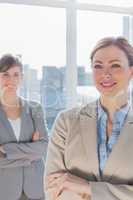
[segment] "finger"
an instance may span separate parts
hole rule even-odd
[[[47,189],[55,187],[58,188],[65,182],[67,177],[65,173],[62,175],[57,178],[57,177],[50,180],[46,181],[46,187]],[[57,189],[56,188],[56,190],[57,190]]]
[[[50,188],[54,187],[58,185],[59,185],[60,181],[61,183],[62,176],[59,177],[57,178],[58,177],[49,179],[46,181],[46,187],[47,189]]]
[[[61,185],[61,186],[57,188],[54,192],[54,195],[55,199],[59,197],[62,193],[64,189],[63,185]]]
[[[54,180],[55,179],[59,178],[61,176],[52,176],[50,175],[46,177],[46,182],[50,182]]]
[[[58,178],[48,177],[46,177],[45,185],[47,190],[48,188],[52,187],[51,184],[54,184],[53,181]]]
[[[39,138],[39,131],[38,133],[37,131],[33,133],[32,136],[32,140],[38,140]]]
[[[47,192],[50,200],[56,200],[54,191],[56,190],[53,188],[51,189],[49,189],[45,192]]]
[[[37,141],[39,138],[35,136],[33,136],[32,139],[33,141]]]
[[[39,137],[40,133],[39,132],[35,132],[34,135],[34,136]]]
[[[33,135],[37,135],[41,134],[37,131],[33,132]]]
[[[35,134],[39,136],[40,135],[39,131],[36,131]]]
[[[55,187],[55,186],[58,182],[58,185],[61,179],[62,178],[67,176],[67,173],[65,172],[55,172],[57,173],[53,173],[47,176],[46,179],[46,184],[45,182],[46,189],[50,188],[51,187]]]
[[[52,173],[49,175],[47,177],[48,180],[58,178],[64,175],[65,174],[67,173],[65,172],[54,172],[56,173]]]
[[[56,185],[54,194],[55,198],[55,199],[59,197],[61,195],[65,188],[65,180],[66,180],[65,176],[61,178],[60,177],[60,181],[58,178],[58,183]]]

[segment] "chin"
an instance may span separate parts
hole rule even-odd
[[[117,94],[121,92],[121,90],[117,90],[119,89],[115,87],[105,88],[101,87],[97,87],[98,90],[100,94],[104,96],[108,96],[112,97],[117,95]]]

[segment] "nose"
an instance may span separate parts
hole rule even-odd
[[[13,76],[9,76],[11,77],[8,77],[7,83],[10,84],[14,83],[14,79],[15,80]]]
[[[112,74],[110,68],[104,68],[103,73],[104,77],[109,78],[113,75]]]

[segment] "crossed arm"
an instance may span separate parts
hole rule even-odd
[[[133,198],[133,185],[123,184],[112,184],[108,182],[104,181],[103,182],[93,181],[88,181],[84,179],[74,175],[69,171],[66,169],[64,160],[66,136],[67,130],[68,132],[67,126],[68,120],[67,122],[66,117],[63,112],[57,119],[55,125],[53,129],[53,133],[49,144],[48,151],[47,162],[46,160],[45,182],[46,200],[63,200],[70,199],[74,200],[74,198],[68,198],[69,192],[76,194],[75,200],[79,199],[82,200],[84,199],[89,200],[132,200]],[[66,196],[62,195],[65,194]]]
[[[34,109],[33,115],[34,113],[34,117],[33,121],[35,126],[35,132],[33,132],[32,137],[32,141],[30,142],[22,142],[16,143],[14,142],[3,144],[0,146],[0,168],[8,168],[13,167],[26,166],[31,164],[31,162],[42,158],[46,158],[47,149],[48,141],[48,137],[44,119],[43,115],[43,111],[40,105],[38,105],[38,103]]]
[[[0,168],[8,168],[13,167],[26,166],[31,164],[31,162],[42,158],[47,156],[46,155],[47,143],[48,143],[47,138],[40,138],[40,136],[39,132],[34,132],[32,135],[32,142],[20,143],[8,143],[0,146]]]
[[[85,199],[86,200],[90,200],[91,196],[91,188],[89,183],[84,179],[74,175],[68,172],[65,167],[64,160],[65,143],[66,135],[65,137],[66,131],[65,123],[64,122],[62,114],[57,120],[53,128],[53,133],[51,139],[49,143],[47,158],[46,162],[45,179],[45,184],[46,200],[66,200],[70,199],[74,200],[81,200]],[[69,197],[70,194],[70,198]]]

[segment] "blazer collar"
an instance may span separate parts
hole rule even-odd
[[[20,101],[22,106],[21,116],[20,114],[21,122],[20,137],[20,142],[22,138],[22,140],[24,140],[23,131],[24,133],[23,129],[25,128],[25,126],[27,123],[26,118],[27,120],[26,115],[29,114],[30,111],[28,102],[25,99],[21,98],[20,97]],[[1,103],[0,106],[0,119],[3,123],[7,130],[7,134],[8,133],[10,138],[12,138],[12,140],[10,141],[14,142],[12,141],[16,142],[17,140],[11,125],[7,118],[5,111],[3,109]]]
[[[81,108],[80,113],[80,115],[90,116],[88,117],[92,118],[96,119],[97,115],[97,112],[96,112],[98,100],[97,100],[93,102],[92,102]]]
[[[83,140],[83,146],[84,146],[87,158],[87,162],[92,171],[96,176],[99,181],[103,177],[100,177],[99,170],[99,165],[97,147],[97,127],[96,123],[97,113],[97,101],[95,101],[81,108],[80,113],[80,123],[81,129],[80,133]],[[133,112],[132,108],[130,108],[124,125],[122,129],[116,144],[114,144],[111,154],[110,154],[108,159],[106,162],[103,172],[104,180],[109,180],[114,176],[116,171],[118,171],[121,164],[122,163],[127,161],[125,159],[128,157],[129,151],[125,151],[128,147],[132,152],[130,152],[132,155],[133,149],[133,144],[132,146],[133,136],[132,132],[133,128]]]

